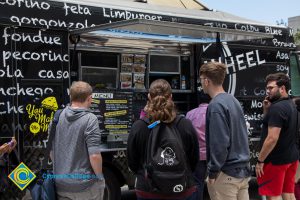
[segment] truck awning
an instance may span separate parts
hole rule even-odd
[[[229,29],[220,28],[216,28],[208,26],[180,23],[175,22],[157,21],[141,19],[132,19],[105,24],[83,29],[78,29],[70,31],[70,34],[74,36],[80,35],[82,37],[92,38],[95,39],[98,37],[108,36],[117,37],[127,37],[139,39],[152,39],[156,40],[160,39],[174,41],[180,41],[190,43],[208,43],[215,42],[218,34],[221,41],[234,41],[256,39],[273,38],[273,36],[269,34],[258,32],[253,32]]]

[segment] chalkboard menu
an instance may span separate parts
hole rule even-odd
[[[275,48],[264,48],[263,46],[249,45],[245,49],[238,45],[229,42],[227,43],[223,43],[222,52],[216,52],[216,45],[214,44],[204,45],[203,49],[205,50],[199,56],[203,58],[203,62],[218,61],[223,62],[227,65],[227,75],[223,85],[226,91],[236,96],[241,97],[251,96],[257,98],[261,98],[266,95],[265,86],[265,78],[268,74],[273,73],[281,72],[285,73],[289,73],[289,65],[286,61],[290,59],[289,58],[288,48],[280,48],[275,46]]]
[[[0,65],[0,127],[2,131],[0,137],[10,137],[14,135],[18,138],[18,145],[35,149],[45,148],[48,139],[48,126],[56,110],[67,101],[66,97],[69,77],[69,69],[68,65],[69,61],[68,48],[68,33],[65,31],[58,31],[44,30],[29,28],[16,28],[4,26],[0,26],[3,37],[0,41],[0,47],[1,53],[0,58],[2,65]]]
[[[132,122],[132,102],[133,96],[132,92],[122,92],[114,91],[116,92],[106,91],[102,91],[98,92],[93,92],[93,99],[91,108],[93,112],[97,117],[99,121],[100,130],[102,130],[104,134],[108,134],[107,139],[107,143],[116,143],[125,144],[127,140],[127,136],[130,130]]]
[[[260,138],[256,138],[258,137],[254,138],[249,138],[249,142],[250,156],[250,166],[253,177],[255,174],[255,168],[261,147],[260,146]]]

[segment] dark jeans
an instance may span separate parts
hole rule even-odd
[[[196,195],[195,199],[199,200],[203,200],[203,196],[205,183],[205,180],[207,176],[207,165],[206,160],[200,161],[199,161],[195,170],[194,175],[197,186],[197,191],[195,195]]]

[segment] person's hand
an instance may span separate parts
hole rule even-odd
[[[16,139],[14,138],[16,137],[12,137],[12,140],[7,144],[9,144],[9,148],[8,153],[12,153],[10,152],[16,147],[17,143]]]
[[[209,178],[208,180],[209,184],[214,184],[216,179],[211,179]]]
[[[263,171],[264,163],[257,163],[255,168],[256,176],[256,177],[260,177],[265,173]]]
[[[0,146],[0,155],[8,152],[9,150],[9,145],[6,143]]]
[[[264,113],[266,113],[271,105],[271,101],[270,103],[269,98],[267,95],[263,101],[263,109]]]

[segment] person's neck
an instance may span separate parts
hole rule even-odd
[[[222,86],[215,86],[213,87],[212,87],[209,94],[211,98],[213,98],[217,96],[217,95],[221,93],[225,93],[225,92]]]
[[[285,93],[281,95],[281,98],[288,98],[290,96],[286,93]]]
[[[71,104],[71,108],[76,109],[88,109],[88,107],[85,103],[77,102],[72,102]]]

